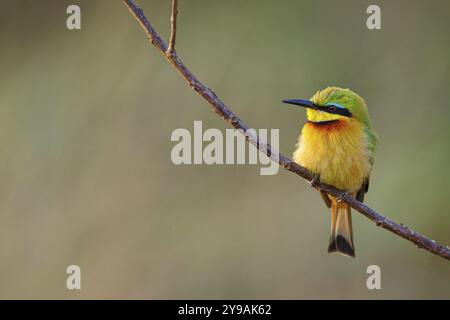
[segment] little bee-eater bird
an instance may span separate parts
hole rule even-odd
[[[371,126],[367,105],[362,97],[348,89],[336,87],[329,87],[314,94],[310,100],[283,100],[284,103],[292,104],[306,108],[307,122],[302,128],[293,157],[295,162],[311,171],[314,175],[313,185],[319,181],[345,191],[343,196],[347,193],[354,196],[362,202],[369,186],[369,178],[374,160],[374,155],[377,142],[377,137]],[[351,257],[355,256],[350,206],[340,201],[340,197],[336,198],[324,192],[320,192],[327,207],[331,208],[331,231],[328,249],[329,254],[335,252]]]

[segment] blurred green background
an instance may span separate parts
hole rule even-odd
[[[175,128],[193,128],[193,120],[203,120],[203,128],[229,128],[188,86],[153,47],[121,1],[0,0],[0,288],[0,298],[328,298],[450,298],[450,263],[376,226],[358,213],[354,214],[356,260],[326,254],[330,217],[319,195],[304,180],[282,169],[276,176],[261,176],[257,165],[176,166],[170,161],[171,133]],[[353,89],[367,100],[380,141],[366,203],[380,212],[444,244],[450,244],[449,139],[450,91],[450,1],[237,1],[181,0],[177,52],[194,73],[209,86],[252,128],[280,128],[280,151],[291,156],[299,130],[305,121],[304,111],[279,103],[282,98],[308,98],[317,90],[332,84]],[[170,1],[139,1],[152,24],[168,38]],[[82,291],[68,291],[65,286],[67,265],[78,264],[82,271]],[[65,25],[67,5],[75,3],[81,6],[82,30],[69,31]],[[382,30],[372,32],[366,28],[367,5],[379,4],[382,11]],[[366,289],[366,268],[373,263],[381,267],[382,290]]]

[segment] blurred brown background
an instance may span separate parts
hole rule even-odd
[[[0,282],[0,298],[370,298],[450,298],[450,263],[445,261],[378,227],[359,214],[354,214],[356,260],[326,254],[330,217],[318,194],[303,179],[282,170],[276,176],[260,176],[258,165],[175,166],[170,162],[171,132],[178,127],[192,129],[194,120],[203,120],[204,128],[229,128],[187,85],[148,42],[145,35],[121,1],[8,1],[0,0]],[[305,121],[304,111],[279,103],[282,98],[308,98],[317,90],[332,84],[351,88],[366,98],[380,140],[367,203],[383,214],[445,244],[450,244],[449,138],[450,88],[450,3],[446,1],[234,1],[181,0],[177,49],[184,62],[253,128],[280,128],[281,151],[290,157],[300,128]],[[152,23],[163,36],[168,37],[170,1],[139,1]],[[382,7],[382,30],[370,32],[366,27],[366,6],[376,3]],[[70,32],[65,25],[67,5],[77,3],[82,9],[82,30]],[[82,291],[66,290],[66,267],[74,263],[82,268]],[[374,263],[382,267],[382,291],[366,289],[366,267]]]

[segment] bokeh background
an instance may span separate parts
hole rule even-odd
[[[318,194],[302,179],[282,169],[276,176],[261,176],[257,165],[175,166],[170,159],[172,131],[177,128],[193,128],[193,120],[203,120],[203,128],[229,128],[188,86],[148,42],[145,35],[121,1],[0,0],[0,298],[56,298],[60,299],[95,298],[155,299],[166,298],[272,298],[281,299],[326,298],[408,298],[450,298],[450,263],[376,226],[358,213],[353,214],[357,259],[326,254],[330,217]],[[252,128],[280,128],[280,150],[290,156],[300,128],[305,122],[304,110],[280,104],[282,98],[308,98],[319,88],[334,85],[351,88],[366,98],[380,141],[366,203],[383,214],[445,244],[450,244],[449,138],[450,92],[450,1],[311,1],[225,1],[181,0],[177,49],[184,62]],[[168,38],[170,1],[139,1],[151,21],[164,37]],[[82,9],[82,30],[70,32],[65,25],[67,5],[77,3]],[[377,3],[382,9],[382,30],[372,32],[366,28],[366,7]],[[75,263],[82,269],[82,290],[66,290],[66,268]],[[373,264],[381,266],[382,290],[366,289],[366,268]]]

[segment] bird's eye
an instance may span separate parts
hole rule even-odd
[[[328,107],[329,111],[334,112],[336,111],[336,106],[332,105],[331,105]]]

